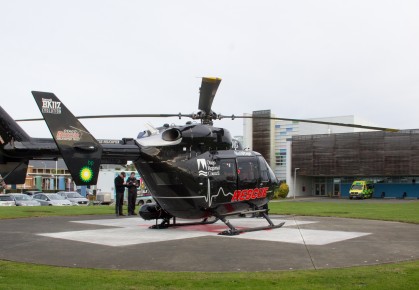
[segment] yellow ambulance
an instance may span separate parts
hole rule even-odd
[[[374,192],[374,186],[372,181],[360,180],[353,182],[349,192],[349,199],[358,198],[362,199],[367,198],[371,198]]]

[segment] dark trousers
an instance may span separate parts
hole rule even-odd
[[[117,192],[116,194],[115,207],[115,211],[116,215],[122,215],[123,213],[123,206],[124,196],[124,192]]]
[[[131,215],[135,214],[135,209],[137,194],[136,190],[135,192],[128,192],[128,214],[132,214]]]

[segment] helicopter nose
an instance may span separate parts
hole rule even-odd
[[[175,141],[181,138],[182,136],[182,134],[179,129],[175,128],[172,128],[167,130],[162,133],[162,139],[165,141]]]

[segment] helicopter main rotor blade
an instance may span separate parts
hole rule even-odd
[[[90,119],[111,118],[145,118],[149,117],[150,118],[157,118],[164,117],[162,118],[171,117],[180,117],[178,118],[185,117],[190,118],[194,117],[190,114],[183,114],[179,113],[177,114],[131,114],[111,115],[101,115],[81,116],[76,116],[77,119]],[[22,119],[14,120],[17,122],[32,121],[36,121],[45,120],[42,118],[33,118],[29,119]]]
[[[203,77],[200,89],[200,95],[198,109],[204,112],[208,115],[211,113],[211,109],[214,98],[218,88],[221,81],[221,78],[209,77]]]
[[[276,120],[289,121],[320,124],[329,125],[367,129],[383,131],[392,132],[398,132],[399,129],[379,127],[346,123],[338,123],[334,122],[320,121],[301,119],[282,118],[274,117],[250,116],[237,116],[233,115],[229,116],[225,115],[218,115],[217,118],[221,120],[226,118],[237,119],[265,119]],[[194,118],[194,115],[190,114],[184,114],[178,113],[180,114],[134,114],[112,115],[103,115],[81,116],[77,116],[76,119],[89,119],[112,118],[141,118],[146,117],[155,118],[164,117],[162,118],[171,117],[179,117]],[[20,119],[14,120],[17,122],[34,121],[38,121],[45,120],[42,118],[33,118],[29,119]]]
[[[220,114],[219,119],[228,118],[237,119],[235,118],[242,119],[267,119],[274,120],[291,121],[296,122],[311,123],[329,125],[338,126],[349,127],[365,129],[377,130],[382,131],[393,132],[397,132],[400,130],[399,129],[371,126],[355,124],[345,123],[330,122],[324,121],[320,121],[301,119],[279,118],[275,117],[253,116],[234,116],[236,115],[226,116],[221,115]]]

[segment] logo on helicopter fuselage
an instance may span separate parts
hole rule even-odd
[[[198,173],[199,176],[216,176],[220,175],[220,167],[219,165],[217,166],[216,162],[211,160],[201,159],[197,159]]]

